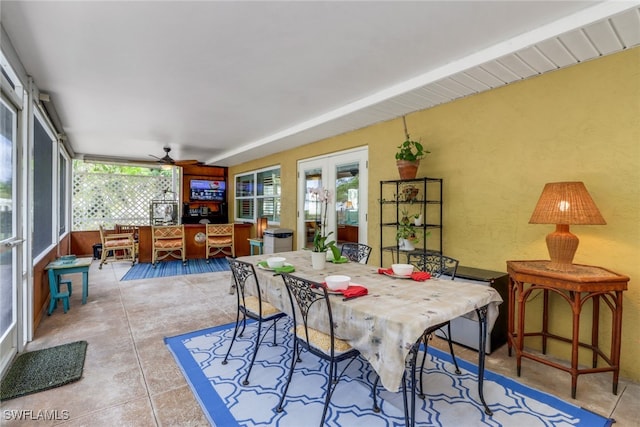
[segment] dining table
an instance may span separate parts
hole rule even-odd
[[[410,276],[395,276],[390,270],[356,262],[327,262],[323,270],[312,269],[311,252],[306,249],[275,254],[285,258],[285,267],[290,274],[322,284],[329,275],[345,275],[351,277],[351,285],[358,285],[366,288],[366,295],[355,298],[345,298],[343,294],[330,295],[335,335],[358,350],[380,377],[380,383],[389,391],[396,392],[403,388],[408,365],[412,370],[411,383],[411,421],[415,413],[415,381],[416,357],[424,332],[430,328],[461,316],[478,321],[479,329],[478,393],[487,414],[492,414],[483,398],[484,363],[486,331],[492,328],[498,312],[498,306],[504,301],[495,289],[479,284],[432,278],[422,281],[413,280]],[[283,279],[274,269],[269,268],[265,262],[270,255],[253,255],[237,259],[254,264],[263,299],[290,315],[292,309]]]

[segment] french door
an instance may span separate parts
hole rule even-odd
[[[367,226],[368,150],[366,147],[341,152],[298,162],[298,199],[297,248],[313,248],[313,236],[318,231],[326,234],[331,233],[327,241],[334,240],[340,245],[347,242],[367,243]]]
[[[18,217],[19,210],[18,199],[17,142],[17,110],[1,96],[0,98],[0,373],[2,373],[17,352],[18,346],[20,315],[18,303],[22,294],[19,287],[22,283],[22,240],[19,236]]]

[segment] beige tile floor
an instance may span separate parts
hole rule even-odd
[[[0,405],[0,425],[5,426],[49,426],[53,425],[76,426],[200,426],[208,423],[190,389],[163,342],[163,338],[233,321],[235,314],[235,296],[229,294],[230,273],[226,272],[132,281],[119,281],[130,266],[126,263],[106,264],[101,271],[95,261],[90,269],[90,292],[87,304],[82,306],[80,277],[74,278],[74,293],[71,299],[71,310],[64,315],[60,306],[51,316],[44,318],[27,350],[35,350],[78,340],[89,341],[82,380],[72,384],[5,402]],[[570,375],[525,359],[523,363],[523,375],[519,381],[616,420],[615,427],[640,426],[640,384],[621,379],[617,395],[611,394],[611,373],[584,375],[579,378],[577,400],[570,398]],[[507,357],[507,350],[504,346],[487,357],[487,368],[510,377],[515,377],[515,359]],[[22,413],[33,419],[42,411],[58,415],[58,420],[13,420],[11,411],[32,411]],[[456,355],[475,362],[478,353],[456,346]],[[306,424],[301,419],[300,427]]]

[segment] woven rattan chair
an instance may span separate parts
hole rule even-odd
[[[209,262],[209,258],[219,254],[230,256],[235,258],[234,237],[234,224],[206,224],[206,251],[205,256],[207,264]]]
[[[136,257],[135,242],[133,237],[133,233],[108,233],[101,224],[99,227],[102,247],[102,250],[99,269],[108,261],[130,261],[134,266]]]
[[[438,278],[445,274],[449,276],[453,280],[456,274],[459,262],[458,260],[444,255],[438,252],[426,251],[427,252],[409,253],[408,258],[408,263],[413,265],[422,271],[428,272],[434,277]],[[451,334],[451,326],[449,321],[427,328],[424,332],[421,340],[424,345],[424,352],[421,364],[421,372],[424,368],[429,340],[432,339],[434,333],[439,329],[446,328],[445,334],[454,365],[456,374],[460,374],[460,372],[454,352]],[[419,396],[424,399],[422,376],[421,374],[420,381]]]
[[[363,264],[367,264],[372,249],[370,246],[360,243],[343,243],[341,250],[341,255],[346,256],[350,260],[354,262],[358,262]]]
[[[325,401],[322,417],[319,424],[323,427],[331,397],[339,380],[352,362],[360,355],[359,351],[334,335],[331,303],[326,288],[318,283],[288,274],[284,273],[282,275],[290,300],[294,323],[294,332],[295,336],[289,374],[276,410],[282,412],[288,389],[291,382],[296,364],[303,349],[329,362],[329,372],[326,380]],[[322,318],[315,318],[314,321],[322,321],[329,333],[322,332],[309,326],[310,312],[323,314]],[[376,374],[376,380],[372,386],[373,398],[373,411],[380,412],[377,402],[376,388],[379,378]],[[348,360],[346,364],[338,375],[338,363]]]
[[[286,314],[280,311],[275,307],[267,302],[263,301],[259,282],[253,265],[249,263],[237,260],[228,256],[227,259],[236,285],[237,309],[236,321],[232,339],[222,364],[226,364],[230,353],[237,336],[242,337],[246,326],[247,318],[252,319],[257,321],[257,332],[255,341],[253,345],[253,354],[245,378],[242,383],[244,385],[249,385],[249,377],[256,358],[259,347],[270,329],[273,329],[273,345],[276,345],[276,324],[278,320],[286,316]],[[274,322],[268,326],[263,335],[261,332],[263,324],[272,321]],[[253,286],[252,293],[248,288]]]
[[[129,233],[133,234],[133,238],[135,242],[135,256],[137,259],[139,252],[139,226],[133,225],[115,224],[115,233],[121,234],[122,233]]]
[[[153,267],[155,267],[157,262],[170,256],[174,258],[182,260],[183,265],[186,265],[186,248],[184,226],[182,225],[170,225],[166,226],[152,226],[152,241],[153,245],[152,262]]]

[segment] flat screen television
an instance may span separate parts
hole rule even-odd
[[[190,182],[190,201],[219,201],[223,202],[226,201],[226,181],[192,179]]]

